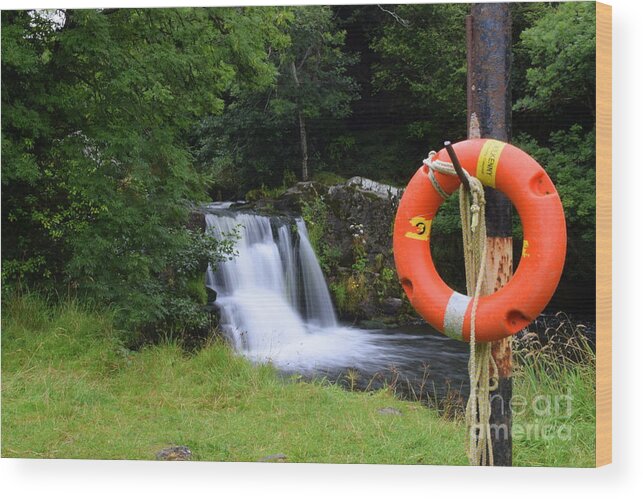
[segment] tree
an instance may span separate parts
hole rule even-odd
[[[131,324],[168,322],[170,328],[185,321],[202,322],[197,305],[188,295],[189,280],[199,273],[179,257],[193,253],[190,248],[199,247],[209,259],[227,253],[185,227],[191,203],[204,199],[208,175],[195,169],[188,145],[189,132],[202,117],[222,112],[224,94],[246,88],[261,88],[272,83],[277,73],[268,59],[268,47],[282,36],[280,9],[229,9],[116,9],[2,12],[2,118],[3,286],[6,290],[20,283],[54,289],[65,286],[102,303],[115,303]]]
[[[282,181],[285,172],[298,170],[303,181],[311,177],[311,160],[313,156],[319,162],[325,145],[334,134],[335,124],[351,113],[350,103],[357,97],[357,87],[346,72],[356,59],[343,51],[345,32],[337,28],[331,8],[326,5],[288,8],[289,21],[287,31],[288,43],[274,49],[271,54],[271,60],[277,69],[277,78],[273,86],[263,92],[242,92],[229,96],[224,115],[209,118],[198,132],[195,144],[200,159],[223,178],[222,189],[248,189],[265,183],[275,185]]]
[[[532,26],[521,33],[517,49],[527,54],[530,64],[526,71],[526,93],[519,97],[515,105],[515,111],[545,111],[558,116],[573,109],[580,109],[592,119],[595,115],[595,85],[596,69],[595,65],[596,33],[595,4],[588,2],[565,2],[554,8],[549,8]]]
[[[427,147],[431,145],[436,147],[448,138],[455,140],[466,137],[466,44],[465,19],[468,9],[464,4],[412,4],[396,6],[393,16],[388,17],[380,33],[372,42],[372,47],[380,58],[374,65],[373,81],[376,90],[385,93],[394,93],[397,97],[397,107],[406,110],[404,119],[410,135],[422,138]]]
[[[586,241],[593,241],[595,234],[595,64],[595,10],[593,2],[572,2],[548,8],[531,26],[523,31],[516,49],[526,61],[524,93],[517,94],[513,112],[524,120],[526,115],[533,126],[523,126],[516,140],[527,148],[540,160],[553,178],[562,197],[572,234]],[[546,131],[541,129],[546,124]]]
[[[299,128],[302,160],[301,177],[304,181],[309,179],[308,162],[308,141],[305,121],[327,115],[337,118],[344,118],[350,114],[350,103],[356,96],[354,83],[346,74],[347,67],[354,62],[354,58],[341,51],[346,32],[337,29],[334,24],[332,10],[326,6],[295,8],[294,12],[295,18],[290,30],[292,44],[281,56],[280,72],[285,73],[285,69],[289,66],[292,79],[282,78],[280,82],[282,90],[281,99],[289,99],[295,106]]]

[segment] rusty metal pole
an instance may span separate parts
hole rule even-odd
[[[511,58],[511,18],[508,3],[472,4],[471,13],[467,18],[467,94],[469,138],[492,138],[508,142],[511,134],[511,105],[510,82]],[[512,245],[511,202],[498,191],[485,187],[487,240],[486,273],[482,291],[484,295],[490,294],[508,282],[513,272]],[[491,416],[490,421],[495,466],[512,466],[512,417],[510,404],[512,395],[512,361],[511,338],[492,343],[492,355],[498,367],[499,382],[498,389],[491,395]]]

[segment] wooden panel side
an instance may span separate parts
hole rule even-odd
[[[596,123],[597,127],[596,144],[596,192],[597,198],[596,215],[596,280],[597,348],[596,413],[596,465],[601,466],[612,462],[612,276],[611,272],[612,260],[612,234],[611,225],[612,201],[611,196],[612,182],[612,6],[596,2],[596,94],[597,102]]]

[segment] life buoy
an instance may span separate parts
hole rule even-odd
[[[553,183],[542,167],[526,153],[510,144],[490,139],[474,139],[460,142],[453,145],[462,166],[469,174],[477,177],[484,185],[495,188],[507,195],[519,214],[523,229],[523,252],[516,272],[504,287],[490,295],[480,297],[476,312],[476,341],[493,341],[515,334],[534,320],[543,310],[551,298],[558,284],[563,268],[566,250],[566,226],[562,204]],[[430,249],[431,224],[444,198],[428,179],[428,168],[424,164],[414,175],[402,196],[395,220],[393,242],[395,261],[399,279],[413,307],[432,326],[452,338],[468,341],[470,335],[472,299],[451,289],[440,277],[434,265]],[[457,177],[435,172],[435,178],[444,193],[450,194],[458,188],[460,181]],[[451,161],[444,148],[434,158],[446,162]]]

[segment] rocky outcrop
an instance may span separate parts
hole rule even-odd
[[[290,188],[272,203],[273,207],[302,215],[310,230],[322,231],[313,240],[317,245],[316,250],[324,271],[339,314],[342,319],[371,324],[375,321],[382,327],[398,323],[412,313],[397,281],[392,250],[392,233],[394,219],[403,190],[398,188],[362,177],[354,177],[345,182],[328,187],[314,182],[301,182]]]
[[[402,308],[403,304],[403,300],[399,298],[391,297],[382,300],[382,310],[384,314],[394,316],[398,314]]]
[[[348,180],[345,184],[341,184],[331,187],[331,189],[341,188],[342,186],[353,186],[358,188],[363,191],[380,196],[384,199],[388,199],[395,198],[399,199],[403,193],[403,189],[371,180],[364,177],[356,176]]]
[[[329,209],[328,214],[328,242],[341,251],[342,256],[341,260],[344,264],[355,263],[355,252],[361,250],[355,246],[362,246],[372,270],[378,272],[385,266],[393,269],[392,238],[393,222],[401,194],[400,189],[360,177],[353,177],[345,183],[330,187],[324,200]]]
[[[316,198],[327,192],[327,188],[316,182],[309,181],[307,182],[300,182],[288,189],[275,201],[273,205],[276,209],[288,212],[292,211],[297,212],[301,212],[303,204],[312,202]]]

